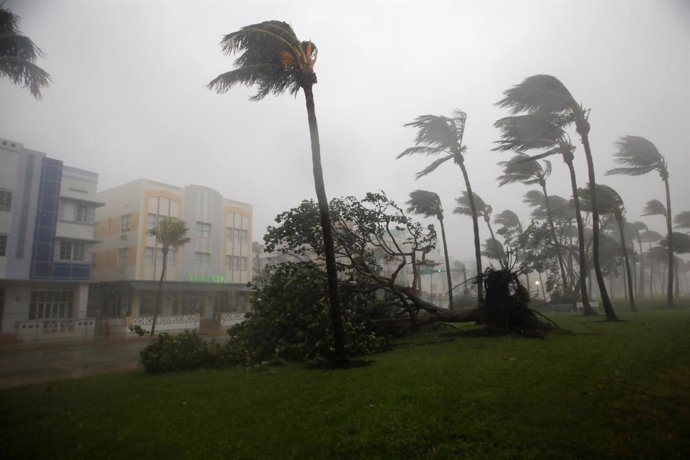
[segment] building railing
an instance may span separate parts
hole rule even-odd
[[[163,315],[158,316],[156,320],[156,331],[180,330],[191,329],[198,329],[200,322],[200,314],[196,314],[163,316]],[[144,316],[142,317],[127,317],[125,323],[128,328],[138,326],[146,330],[150,330],[153,323],[153,316]]]
[[[82,318],[78,319],[68,318],[66,319],[45,319],[39,320],[19,321],[15,323],[15,332],[17,340],[51,340],[60,339],[93,338],[97,321],[93,318]]]
[[[245,320],[245,312],[220,312],[215,315],[221,326],[222,327],[228,327],[239,323]]]

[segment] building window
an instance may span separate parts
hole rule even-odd
[[[12,192],[3,190],[0,190],[0,211],[7,211],[9,212],[11,208],[12,198]]]
[[[88,221],[88,208],[86,204],[78,203],[76,203],[75,210],[75,222],[82,223],[87,223]]]
[[[85,247],[84,243],[72,241],[59,241],[59,248],[58,259],[65,261],[83,261],[85,253]]]
[[[145,229],[150,230],[156,227],[157,225],[157,215],[150,212],[147,216],[147,225]]]
[[[195,255],[195,270],[208,270],[210,263],[210,253],[196,252]]]
[[[208,223],[198,222],[196,224],[195,236],[198,238],[208,239],[210,238],[211,228],[211,224]]]
[[[130,230],[130,218],[131,214],[129,214],[121,216],[120,220],[121,228],[121,232],[125,232]]]
[[[248,242],[248,234],[247,230],[244,230],[240,229],[239,231],[238,229],[239,235],[239,243],[242,244],[247,244]]]
[[[226,269],[230,271],[247,271],[247,257],[231,256],[226,256]]]
[[[120,248],[118,252],[118,266],[121,267],[125,267],[128,265],[128,261],[129,249],[127,248]]]
[[[240,244],[246,244],[248,241],[248,231],[238,228],[226,227],[226,237],[228,243],[233,244],[236,240]]]
[[[3,234],[1,235],[0,236],[0,256],[6,256],[6,254],[8,235]]]
[[[29,320],[46,319],[71,318],[72,314],[74,298],[74,292],[70,291],[32,291],[31,296],[29,315]]]
[[[154,265],[154,250],[156,255],[156,264],[160,266],[163,262],[163,254],[161,248],[154,249],[153,247],[147,247],[145,250],[145,265]],[[174,265],[175,258],[176,252],[174,248],[170,248],[168,252],[167,262],[167,266]]]

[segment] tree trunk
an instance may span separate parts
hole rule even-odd
[[[452,283],[450,266],[449,259],[446,237],[444,222],[442,217],[439,217],[439,221],[441,229],[443,247],[444,251],[445,262],[448,287],[449,304],[449,309],[452,310],[453,308],[453,297],[452,292],[453,288]]]
[[[161,301],[162,287],[166,271],[168,250],[163,250],[162,270],[158,285],[155,304],[151,330],[150,335],[153,336],[155,332],[155,328],[157,320],[157,317],[160,311]],[[154,247],[154,261],[156,256],[155,249]]]
[[[589,123],[583,119],[578,122],[577,130],[581,137],[587,161],[588,169],[589,186],[592,206],[593,240],[593,261],[597,283],[604,310],[606,314],[607,320],[618,320],[610,300],[601,269],[599,245],[600,241],[599,227],[600,227],[596,188],[595,170],[588,138],[589,127]]]
[[[668,178],[668,172],[662,177],[664,182],[666,195],[666,214],[668,250],[668,267],[667,290],[667,307],[671,307],[674,305],[673,296],[674,273],[673,272],[673,245],[672,238],[673,234],[672,229],[672,218],[670,194],[670,190]]]
[[[577,183],[576,176],[573,164],[573,159],[564,157],[564,160],[568,166],[570,177],[574,203],[578,236],[579,268],[579,285],[581,298],[583,305],[583,315],[596,315],[596,312],[592,309],[587,288],[587,255],[585,247],[584,234],[584,224],[581,214],[579,198],[577,190]]]
[[[563,292],[564,294],[569,292],[569,287],[567,281],[566,274],[560,247],[560,242],[553,223],[553,219],[547,191],[545,181],[542,180],[540,184],[543,192],[547,209],[547,213],[548,221],[556,251],[557,258],[563,284]]]
[[[643,252],[641,240],[638,233],[638,245],[640,256],[639,271],[640,271],[639,275],[638,290],[638,297],[645,297],[644,272],[645,268]]]
[[[481,256],[481,247],[479,233],[479,229],[477,212],[473,194],[469,178],[463,161],[459,161],[459,165],[461,169],[466,186],[470,207],[472,214],[473,230],[475,253],[477,276],[476,275],[477,284],[478,306],[481,308],[484,302],[483,281],[483,274]]]
[[[635,302],[633,290],[633,280],[625,238],[623,220],[622,216],[616,215],[616,219],[618,224],[620,236],[624,259],[626,271],[627,278],[627,292],[630,304],[631,309],[634,313],[638,311]]]
[[[324,242],[324,248],[329,289],[330,307],[330,314],[333,331],[335,354],[334,358],[337,363],[347,361],[345,346],[345,337],[340,300],[338,292],[337,271],[333,236],[329,210],[329,205],[325,189],[321,160],[319,135],[315,109],[313,93],[311,85],[304,85],[304,89],[311,142],[314,181]]]

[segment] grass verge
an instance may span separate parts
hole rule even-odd
[[[284,366],[253,369],[202,370],[161,375],[132,372],[0,391],[0,457],[4,459],[61,458],[301,458],[389,459],[394,458],[524,458],[547,459],[603,458],[690,459],[690,308],[666,309],[647,308],[643,313],[631,314],[618,307],[621,322],[608,323],[600,316],[591,318],[566,314],[552,316],[562,328],[544,340],[509,337],[473,337],[468,326],[409,337],[392,352],[374,357],[373,366],[333,371]]]

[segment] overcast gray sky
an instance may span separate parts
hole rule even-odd
[[[209,91],[205,85],[217,75],[232,68],[232,59],[221,54],[220,37],[247,25],[271,19],[288,21],[302,40],[311,39],[319,48],[315,94],[328,198],[383,190],[401,205],[415,188],[437,191],[446,209],[451,254],[460,259],[472,259],[471,219],[450,214],[464,186],[459,169],[450,163],[417,182],[413,174],[425,166],[429,159],[395,159],[396,155],[412,144],[416,131],[402,126],[420,114],[449,115],[457,107],[469,114],[465,133],[468,171],[475,191],[498,211],[508,208],[529,219],[522,197],[528,188],[519,184],[497,188],[498,163],[511,155],[490,151],[498,135],[492,123],[508,113],[494,106],[504,91],[532,74],[552,74],[564,82],[576,99],[591,109],[591,141],[599,181],[615,188],[624,197],[630,221],[638,220],[647,199],[664,199],[662,183],[656,173],[639,178],[603,176],[612,163],[615,140],[626,134],[643,136],[653,142],[670,163],[673,213],[690,209],[690,160],[688,136],[690,117],[690,1],[555,1],[413,2],[59,1],[7,1],[5,5],[21,17],[20,29],[42,48],[47,55],[37,63],[52,75],[53,82],[39,102],[6,79],[0,79],[0,136],[17,141],[76,167],[98,172],[100,191],[142,177],[177,185],[203,184],[254,206],[254,239],[259,241],[276,214],[315,196],[304,96],[269,96],[259,103],[247,100],[255,91],[240,87],[222,96]],[[554,158],[550,192],[568,197],[570,188],[565,164]],[[575,159],[581,185],[585,184],[586,166],[579,140]],[[644,218],[651,228],[664,232],[661,217]],[[482,240],[489,235],[481,226]]]

